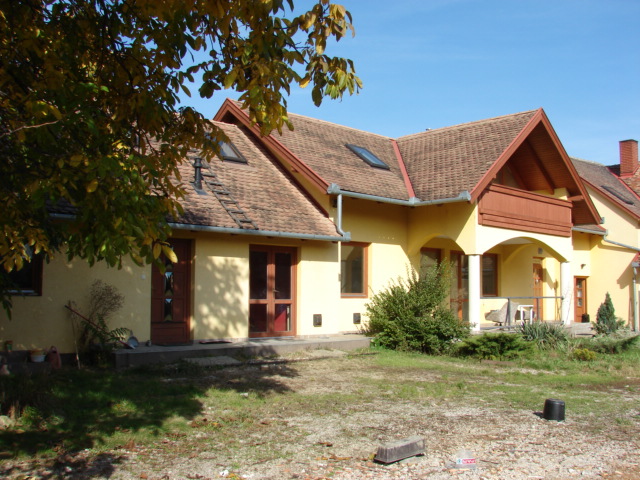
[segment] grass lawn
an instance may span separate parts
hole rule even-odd
[[[243,461],[261,462],[265,459],[295,457],[297,452],[287,445],[299,443],[305,424],[315,422],[320,425],[334,411],[346,415],[362,415],[366,425],[366,411],[394,404],[425,405],[486,405],[496,409],[541,411],[545,398],[560,398],[566,402],[568,417],[590,419],[584,424],[594,433],[636,431],[640,425],[640,348],[634,347],[630,351],[609,355],[599,354],[594,361],[571,360],[565,352],[544,352],[512,361],[483,361],[471,359],[427,356],[378,350],[360,352],[336,359],[304,360],[303,355],[293,356],[280,363],[213,369],[183,363],[168,367],[155,367],[120,372],[69,368],[51,375],[0,379],[2,410],[10,415],[22,412],[14,425],[0,432],[0,459],[55,458],[71,452],[88,451],[96,457],[135,446],[141,452],[148,448],[159,454],[165,451],[175,456],[211,449],[233,460],[241,450]],[[349,432],[331,432],[332,440]],[[251,448],[250,454],[244,451],[248,444]]]

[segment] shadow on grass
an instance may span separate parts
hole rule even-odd
[[[52,374],[0,378],[0,405],[4,414],[21,413],[20,421],[16,426],[0,432],[0,458],[12,458],[38,455],[57,456],[120,441],[124,443],[137,435],[159,436],[168,433],[172,427],[168,422],[183,419],[185,423],[202,414],[205,397],[232,391],[240,393],[251,392],[259,398],[272,394],[286,394],[290,389],[277,378],[298,376],[297,370],[285,365],[270,368],[247,366],[220,369],[206,368],[183,363],[175,367],[154,367],[121,372],[102,370],[76,370],[71,368]],[[0,478],[8,473],[0,467]]]

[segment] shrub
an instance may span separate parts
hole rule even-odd
[[[80,323],[77,338],[78,349],[95,363],[101,364],[106,362],[110,352],[114,349],[118,342],[124,340],[131,331],[125,327],[110,328],[109,323],[110,317],[120,309],[124,302],[124,297],[117,288],[100,280],[96,280],[91,286],[88,312],[84,318],[76,315],[74,319]]]
[[[583,348],[591,350],[597,353],[606,354],[618,354],[626,351],[637,345],[640,336],[636,335],[631,336],[625,335],[608,335],[610,336],[587,338],[589,339],[581,339],[575,342],[576,349]]]
[[[576,360],[585,361],[591,361],[596,360],[597,356],[596,352],[587,348],[576,348],[572,353],[572,358]]]
[[[442,263],[437,266],[431,267],[419,273],[412,269],[405,278],[398,278],[385,290],[374,295],[366,307],[369,320],[363,329],[364,333],[374,336],[373,344],[391,349],[407,351],[416,351],[429,354],[444,354],[450,352],[455,342],[468,336],[470,331],[468,323],[460,321],[448,305],[448,299],[450,284],[450,268],[448,264]]]
[[[598,335],[609,335],[624,327],[625,321],[615,316],[615,310],[612,301],[608,292],[606,292],[605,301],[598,307],[596,323],[592,322],[592,326]]]
[[[537,345],[539,349],[555,349],[567,345],[569,340],[569,334],[563,325],[552,324],[543,322],[526,322],[519,326],[519,332],[525,340],[532,342]]]
[[[524,340],[522,336],[518,334],[508,333],[487,333],[467,338],[456,347],[456,354],[460,356],[468,356],[483,359],[496,360],[513,359],[527,354],[532,351],[532,343]]]

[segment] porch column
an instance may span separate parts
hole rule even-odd
[[[468,255],[468,283],[469,287],[468,296],[468,318],[472,331],[479,332],[480,330],[480,301],[481,291],[480,287],[481,281],[480,255],[475,254],[473,255]]]
[[[562,262],[560,266],[561,294],[562,295],[561,312],[561,320],[563,324],[568,325],[572,324],[573,310],[573,278],[571,270],[571,262]]]

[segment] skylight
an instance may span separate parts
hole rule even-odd
[[[381,160],[374,154],[367,149],[366,148],[351,144],[346,144],[346,146],[368,164],[374,167],[389,170],[390,168],[386,163]]]
[[[230,161],[240,163],[247,163],[247,161],[240,153],[234,145],[230,142],[224,142],[219,142],[220,152],[220,157],[225,161]]]
[[[630,205],[633,205],[633,200],[619,192],[613,188],[605,185],[601,185],[602,188],[623,202]]]

